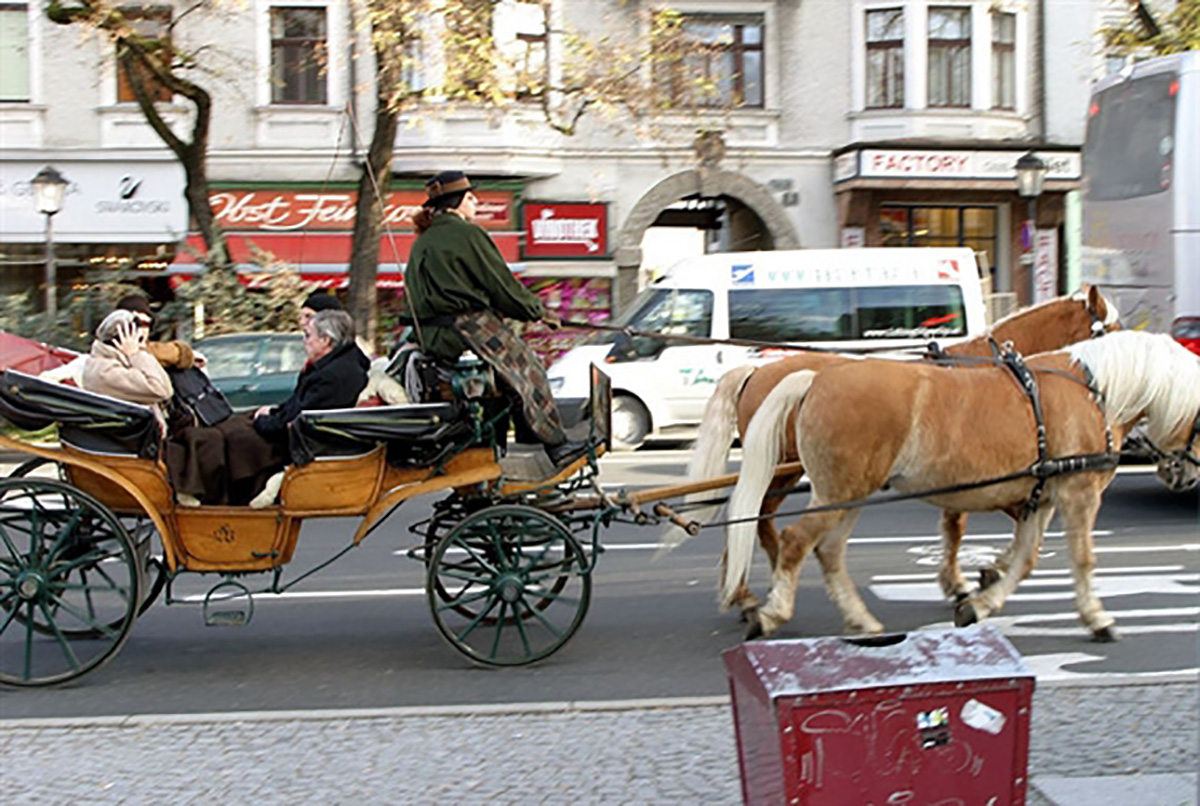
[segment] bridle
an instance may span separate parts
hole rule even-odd
[[[1145,440],[1155,461],[1159,463],[1164,472],[1181,474],[1187,463],[1200,468],[1200,461],[1192,453],[1192,449],[1200,433],[1200,410],[1198,410],[1192,424],[1188,440],[1181,450],[1169,453],[1161,450],[1148,439]]]

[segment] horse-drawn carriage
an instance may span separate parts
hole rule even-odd
[[[34,456],[0,483],[0,681],[20,686],[64,682],[97,668],[121,650],[137,618],[162,593],[173,604],[172,584],[182,573],[219,576],[203,601],[208,622],[249,620],[255,594],[282,592],[327,563],[285,583],[282,572],[293,556],[304,519],[357,516],[362,518],[349,543],[335,558],[363,542],[404,500],[446,491],[430,519],[412,527],[424,539],[408,553],[427,565],[427,597],[438,629],[454,647],[479,664],[516,666],[545,658],[563,646],[580,626],[588,607],[600,525],[611,513],[603,507],[564,507],[579,489],[594,488],[593,503],[606,501],[596,484],[596,460],[608,446],[611,391],[605,374],[594,369],[591,400],[577,402],[575,431],[590,433],[589,452],[563,468],[535,467],[505,456],[507,404],[488,399],[302,413],[291,429],[289,464],[276,505],[264,508],[177,505],[163,461],[158,425],[150,409],[11,371],[0,374],[0,415],[23,429],[58,424],[59,447],[37,447],[0,435],[0,446]],[[51,467],[58,476],[31,473],[38,464]],[[269,581],[252,590],[255,575]]]

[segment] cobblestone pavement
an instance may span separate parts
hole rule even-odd
[[[693,705],[604,710],[578,709],[525,713],[243,719],[236,717],[143,718],[60,727],[0,725],[0,788],[9,804],[209,803],[217,799],[256,803],[544,803],[733,804],[740,800],[736,750],[728,705]],[[1036,693],[1029,769],[1036,787],[1037,777],[1128,776],[1194,772],[1198,766],[1197,685],[1187,684],[1043,688]],[[1030,804],[1052,803],[1034,791]],[[1156,804],[1151,790],[1141,804]]]

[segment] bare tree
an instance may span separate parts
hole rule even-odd
[[[1130,3],[1132,13],[1123,24],[1104,27],[1099,31],[1109,53],[1125,55],[1165,55],[1200,49],[1200,0],[1177,0],[1171,10],[1164,14],[1156,14],[1148,3],[1135,0]]]

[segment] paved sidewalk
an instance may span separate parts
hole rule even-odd
[[[210,803],[217,799],[258,804],[609,803],[654,804],[737,804],[741,794],[729,705],[713,698],[652,703],[578,704],[348,711],[43,720],[0,722],[0,790],[12,804],[163,803]],[[1198,687],[1193,683],[1093,687],[1044,686],[1035,693],[1030,771],[1033,785],[1029,802],[1039,806],[1176,806],[1197,803]]]

